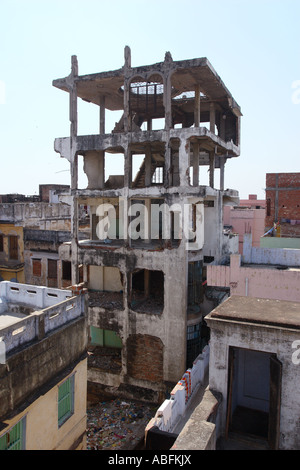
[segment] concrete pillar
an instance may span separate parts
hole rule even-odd
[[[88,189],[104,189],[105,169],[105,151],[88,151],[84,157],[84,171],[87,176],[88,180]]]
[[[101,135],[105,134],[105,96],[101,96],[100,99],[100,133]]]
[[[151,185],[151,148],[149,145],[146,148],[145,161],[145,186],[148,187]]]
[[[225,157],[220,157],[220,190],[223,191],[224,189],[224,178],[225,162]]]
[[[171,92],[172,88],[171,79],[171,71],[173,64],[173,60],[170,52],[166,52],[163,66],[164,72],[164,78],[163,82],[164,86],[164,93],[163,97],[165,110],[165,130],[168,130],[172,128],[172,111]]]
[[[210,132],[215,133],[215,107],[214,103],[210,103]]]
[[[164,161],[163,178],[163,183],[165,188],[169,187],[172,183],[171,184],[172,179],[171,156],[171,147],[169,144],[170,140],[169,139],[169,131],[166,133],[168,134],[167,141],[165,145]]]
[[[187,140],[183,139],[180,141],[179,150],[179,174],[180,180],[179,184],[180,186],[184,186],[189,185],[189,172],[190,150],[190,141],[185,141]]]
[[[199,145],[198,141],[193,143],[193,186],[198,186],[199,184]]]
[[[165,77],[164,80],[164,96],[165,116],[165,130],[168,130],[172,128],[172,121],[171,100],[171,80],[169,72]]]
[[[71,209],[71,231],[72,239],[71,243],[72,249],[72,285],[77,284],[79,280],[78,253],[78,203],[76,195],[74,193],[78,187],[78,156],[76,152],[76,146],[78,122],[77,117],[77,89],[75,80],[78,75],[78,64],[76,56],[72,56],[71,63],[71,73],[69,77],[69,91],[70,103],[69,107],[70,127],[70,151],[71,173],[71,191],[73,194]]]
[[[99,154],[98,170],[99,172],[99,188],[102,189],[104,188],[105,182],[105,151],[100,151]]]
[[[209,177],[209,183],[210,187],[214,188],[214,177],[215,159],[215,155],[214,151],[210,151],[209,154],[209,158],[210,162],[209,169],[210,174]]]
[[[131,150],[129,146],[124,147],[124,188],[129,188],[131,187],[132,179],[132,154]]]
[[[131,51],[129,47],[125,45],[124,53],[124,57],[125,61],[124,66],[124,131],[127,132],[130,130],[129,107],[129,100],[130,80],[131,58]]]
[[[200,125],[200,88],[198,84],[195,88],[195,100],[194,117],[195,127],[199,127]]]

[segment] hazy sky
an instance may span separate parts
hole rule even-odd
[[[174,61],[206,56],[241,108],[243,114],[241,128],[241,156],[230,161],[225,168],[225,187],[239,190],[241,199],[253,193],[264,199],[265,175],[269,172],[300,172],[300,25],[300,0],[153,0],[149,1],[141,0],[0,0],[0,153],[1,159],[0,194],[10,193],[33,194],[38,193],[39,184],[70,184],[69,164],[54,151],[54,138],[69,136],[68,95],[52,86],[52,80],[70,74],[72,55],[77,55],[80,75],[118,69],[124,65],[124,45],[131,46],[132,67],[163,61],[166,50],[170,51]],[[98,111],[94,105],[79,104],[79,134],[96,133],[98,128]]]

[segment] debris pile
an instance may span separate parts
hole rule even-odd
[[[137,402],[128,402],[117,399],[102,402],[90,407],[87,411],[87,450],[133,450],[140,444],[144,436],[145,427],[152,417],[154,411],[153,406]]]
[[[123,310],[123,292],[105,292],[89,291],[89,307],[100,307],[112,310],[116,309],[119,310]]]
[[[155,296],[150,296],[145,298],[144,294],[136,290],[133,290],[132,295],[131,306],[132,310],[142,313],[161,314],[164,307],[163,302],[163,298],[158,291]]]
[[[112,373],[119,373],[122,367],[121,360],[121,350],[117,348],[107,348],[100,346],[89,346],[88,355],[88,368],[96,368],[104,370],[108,370]]]

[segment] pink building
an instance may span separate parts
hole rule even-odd
[[[234,295],[270,299],[283,300],[287,301],[300,302],[300,269],[295,268],[281,269],[274,267],[258,265],[241,266],[241,255],[231,255],[230,262],[230,266],[219,266],[207,265],[207,285],[217,287],[226,287],[230,288],[230,296]]]
[[[265,208],[266,204],[265,200],[258,200],[256,194],[251,194],[248,199],[240,200],[239,206],[224,206],[224,214],[223,223],[225,228],[230,228],[231,231],[239,235],[239,253],[243,254],[243,249],[244,233],[252,233],[252,243],[254,247],[260,247],[260,237],[264,234],[265,224]]]

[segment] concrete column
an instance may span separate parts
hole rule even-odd
[[[132,179],[132,154],[131,150],[129,146],[126,146],[124,150],[124,188],[129,188],[131,187]]]
[[[214,103],[210,103],[210,132],[215,133],[215,107]]]
[[[69,79],[69,108],[70,130],[70,151],[71,173],[71,189],[78,189],[78,160],[76,152],[76,144],[78,123],[77,110],[77,89],[75,79],[78,75],[78,64],[76,56],[72,56],[71,62],[72,64],[71,73]]]
[[[199,145],[198,141],[193,143],[193,186],[198,186],[199,184]]]
[[[225,157],[220,157],[220,190],[223,191],[224,189],[224,178],[225,162]]]
[[[105,134],[105,96],[101,96],[100,99],[100,133],[101,135]]]
[[[171,100],[171,81],[170,74],[168,73],[167,72],[164,78],[164,96],[165,116],[165,130],[168,130],[172,128],[172,121]]]
[[[99,188],[102,189],[104,188],[105,184],[105,151],[100,151],[99,154],[99,162],[98,166],[99,176]]]
[[[164,157],[165,157],[163,173],[163,181],[164,187],[169,187],[171,183],[172,178],[171,171],[171,148],[169,144],[170,140],[169,139],[169,132],[167,132],[168,135],[166,144],[165,145],[165,150]]]
[[[73,196],[72,198],[71,213],[71,232],[72,240],[71,238],[72,254],[72,285],[77,284],[79,280],[78,251],[78,203],[76,194],[74,194],[78,187],[78,156],[76,152],[77,128],[78,128],[77,113],[77,89],[75,79],[78,75],[78,64],[76,56],[72,56],[71,62],[72,64],[71,73],[69,77],[69,90],[70,104],[69,108],[70,126],[70,151],[71,173],[71,192]]]
[[[88,151],[84,157],[84,171],[87,176],[88,180],[88,189],[104,189],[105,167],[105,151]]]
[[[163,66],[164,72],[164,77],[163,81],[164,87],[164,93],[163,97],[165,110],[165,130],[168,130],[172,128],[172,111],[171,92],[172,88],[171,79],[171,72],[173,65],[173,60],[170,52],[166,52]]]
[[[210,151],[212,152],[209,152],[209,157],[210,163],[209,168],[210,174],[209,179],[209,183],[210,187],[214,188],[214,177],[215,159],[215,155],[214,151]]]
[[[130,130],[129,113],[130,112],[129,105],[129,100],[130,80],[131,58],[131,51],[129,47],[125,45],[124,53],[124,57],[125,61],[124,66],[124,131],[127,132]]]
[[[149,145],[146,148],[145,161],[145,186],[148,187],[151,185],[151,148]]]
[[[181,186],[185,186],[189,185],[189,172],[190,150],[190,141],[185,141],[187,140],[183,139],[180,141],[179,150],[179,174],[180,180],[179,185]]]
[[[195,88],[195,100],[194,117],[195,127],[199,127],[200,125],[200,88],[198,84]]]

